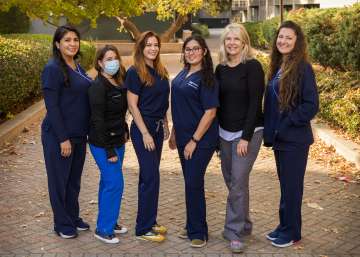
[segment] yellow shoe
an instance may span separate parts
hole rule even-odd
[[[161,242],[165,240],[165,237],[163,235],[150,231],[145,234],[140,236],[136,236],[137,239],[148,241],[157,242]]]
[[[198,239],[195,239],[191,240],[190,246],[195,248],[199,248],[204,247],[207,243],[207,241],[205,240]]]
[[[167,232],[167,228],[164,226],[157,224],[155,224],[152,228],[153,231],[160,234],[166,234]]]

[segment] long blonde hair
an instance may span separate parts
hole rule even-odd
[[[152,86],[155,81],[154,77],[151,75],[146,65],[144,56],[143,51],[146,45],[147,41],[150,37],[154,37],[157,39],[159,46],[159,51],[161,46],[161,42],[158,35],[151,31],[146,31],[141,34],[135,45],[134,60],[134,66],[137,72],[142,83],[146,86]],[[157,74],[163,79],[168,79],[169,77],[168,73],[166,69],[162,64],[160,60],[160,51],[153,63],[154,68]]]
[[[231,23],[225,27],[223,32],[220,38],[220,45],[219,62],[222,64],[226,64],[229,60],[227,52],[226,54],[225,45],[224,47],[225,40],[229,32],[232,32],[238,35],[241,41],[243,42],[244,46],[242,50],[241,49],[240,61],[241,63],[245,63],[246,61],[254,58],[255,54],[254,50],[251,46],[250,39],[248,33],[243,25],[236,23]]]

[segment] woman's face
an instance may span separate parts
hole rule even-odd
[[[224,40],[224,45],[226,54],[230,56],[235,56],[240,54],[244,46],[244,44],[241,40],[238,34],[233,32],[234,31],[230,31],[226,36]]]
[[[190,40],[186,45],[184,49],[184,56],[187,63],[191,65],[196,65],[201,64],[203,58],[205,53],[203,49],[201,47],[199,43],[195,40]]]
[[[105,54],[102,60],[99,60],[98,62],[101,68],[104,70],[105,66],[105,63],[108,61],[119,60],[115,52],[111,50],[108,50]]]
[[[75,32],[69,31],[64,35],[60,41],[61,42],[56,42],[56,45],[59,50],[63,56],[63,57],[74,58],[74,57],[77,53],[79,50],[80,45],[80,41],[78,37]]]
[[[291,53],[295,47],[297,37],[294,30],[289,28],[281,28],[278,34],[277,40],[276,42],[276,46],[279,52],[284,55]]]
[[[153,62],[157,57],[159,53],[160,48],[159,47],[159,43],[156,37],[154,36],[152,36],[147,39],[143,52],[143,53],[145,60],[145,61],[149,61]]]

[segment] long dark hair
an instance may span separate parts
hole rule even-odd
[[[111,77],[116,81],[116,83],[121,86],[122,86],[124,82],[125,76],[126,71],[122,63],[122,62],[118,49],[113,45],[105,45],[105,46],[97,51],[94,63],[94,67],[99,73],[102,72],[102,69],[100,65],[99,66],[99,61],[102,61],[105,55],[108,51],[110,51],[114,52],[116,56],[120,63],[120,66],[118,72]]]
[[[150,73],[146,65],[144,56],[143,52],[147,42],[150,37],[154,37],[157,39],[159,47],[159,52],[156,58],[153,63],[153,66],[157,74],[163,79],[169,79],[168,73],[166,69],[163,65],[160,60],[160,53],[161,43],[160,39],[158,35],[152,31],[144,31],[140,36],[135,45],[134,60],[134,66],[138,73],[140,79],[142,83],[146,86],[152,86],[155,81],[155,79]]]
[[[281,111],[288,111],[295,106],[299,95],[299,85],[303,75],[304,71],[304,63],[308,62],[307,51],[307,45],[305,37],[301,27],[292,21],[284,21],[278,29],[273,41],[272,46],[271,58],[270,65],[269,75],[268,77],[270,81],[279,69],[281,69],[281,74],[279,92],[279,107]],[[282,28],[288,28],[294,31],[296,35],[296,40],[294,48],[290,53],[286,55],[282,55],[279,51],[276,44],[279,33]]]
[[[68,66],[63,58],[63,57],[56,43],[60,44],[60,40],[69,32],[74,32],[77,36],[79,40],[79,49],[77,53],[75,54],[74,59],[77,59],[80,55],[80,34],[78,30],[74,27],[70,25],[65,25],[57,28],[54,34],[52,44],[52,54],[54,59],[59,62],[64,76],[65,86],[68,87],[70,86],[69,79],[68,70]]]
[[[184,63],[184,67],[188,69],[190,69],[190,64],[186,62],[185,53],[184,55],[186,46],[191,40],[195,40],[200,46],[205,54],[202,59],[202,64],[201,62],[202,67],[201,71],[202,77],[201,83],[205,86],[212,87],[214,86],[215,77],[213,67],[213,63],[210,51],[208,47],[204,38],[198,35],[194,35],[189,37],[185,40],[185,41],[182,48],[182,58]]]

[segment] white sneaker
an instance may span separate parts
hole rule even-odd
[[[128,229],[125,227],[121,225],[117,224],[116,224],[114,229],[114,233],[119,234],[124,234],[128,232]]]
[[[95,238],[99,239],[99,240],[109,244],[115,244],[120,242],[120,240],[114,235],[103,236],[99,234],[96,231],[94,235],[95,237]]]

